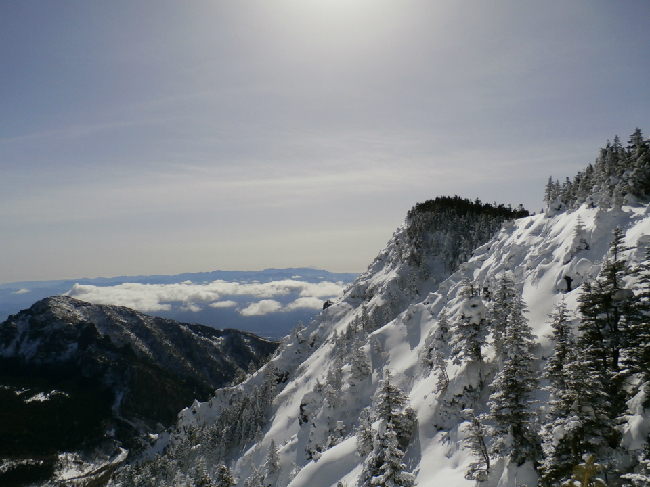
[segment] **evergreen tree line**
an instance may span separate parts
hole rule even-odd
[[[554,349],[543,366],[532,355],[536,343],[525,315],[526,307],[511,278],[504,272],[494,289],[482,297],[489,299],[486,306],[473,283],[465,281],[461,294],[463,299],[460,315],[453,324],[444,310],[439,314],[438,325],[430,336],[423,361],[437,376],[436,390],[447,407],[465,419],[465,447],[471,450],[475,458],[467,473],[467,479],[485,481],[495,460],[505,457],[519,466],[530,461],[540,474],[540,483],[545,486],[559,486],[571,481],[575,467],[591,457],[592,466],[609,486],[650,486],[650,449],[640,452],[625,451],[621,445],[621,426],[625,421],[627,401],[650,384],[650,250],[644,262],[635,268],[629,266],[623,255],[629,248],[623,245],[624,233],[616,228],[607,256],[597,277],[584,283],[579,300],[579,322],[576,333],[566,304],[562,301],[550,316]],[[447,400],[445,392],[450,380],[446,372],[448,360],[463,364],[477,372],[477,383],[466,386],[463,393]],[[550,398],[547,407],[535,409],[533,395],[539,386],[539,370]],[[492,362],[486,363],[483,352],[490,334],[495,354]],[[635,290],[625,288],[628,276],[638,285]],[[650,406],[650,394],[643,405]],[[488,407],[479,411],[485,401]]]
[[[266,423],[271,404],[277,393],[277,371],[272,370],[265,375],[261,388],[255,386],[250,393],[244,392],[233,399],[230,405],[224,408],[214,422],[200,427],[193,426],[185,429],[184,434],[177,434],[170,442],[164,453],[142,462],[127,466],[119,471],[113,482],[124,487],[184,486],[191,487],[233,487],[236,483],[229,468],[224,465],[233,454],[240,453],[248,446],[263,439],[262,428]]]
[[[599,155],[594,163],[589,165],[571,180],[567,177],[563,183],[550,177],[545,190],[544,200],[550,209],[557,211],[576,209],[584,203],[603,208],[618,207],[625,203],[626,196],[631,195],[640,200],[647,201],[650,196],[650,141],[644,138],[641,130],[637,128],[630,138],[627,146],[623,146],[617,135],[612,142],[607,142],[606,147],[601,149]]]
[[[551,399],[545,425],[542,430],[544,457],[541,468],[545,485],[553,485],[571,475],[571,465],[579,464],[585,456],[593,455],[594,459],[602,465],[602,474],[607,485],[620,485],[630,480],[626,485],[650,485],[650,473],[647,468],[650,457],[646,446],[646,452],[627,452],[620,446],[622,425],[625,421],[627,401],[638,393],[650,379],[650,251],[639,266],[631,268],[622,253],[631,249],[623,245],[624,233],[616,229],[606,258],[597,279],[585,282],[579,301],[579,322],[578,333],[574,334],[566,307],[562,302],[552,315],[553,338],[556,347],[545,368]],[[624,287],[626,277],[634,277],[637,285],[635,290]],[[650,406],[650,397],[646,397],[645,406]]]
[[[473,201],[456,196],[453,197],[439,197],[416,205],[408,212],[406,234],[408,251],[406,256],[410,266],[419,269],[428,265],[427,256],[438,256],[442,259],[445,269],[450,272],[456,271],[460,264],[469,260],[474,250],[488,241],[500,230],[504,221],[530,215],[521,205],[515,210],[509,206],[485,204],[478,199]],[[429,277],[424,268],[422,278]]]

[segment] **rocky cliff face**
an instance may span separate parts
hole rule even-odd
[[[245,375],[248,370],[260,367],[275,350],[278,344],[238,330],[223,330],[148,316],[124,307],[94,305],[65,296],[45,298],[0,324],[0,426],[0,458],[4,459],[0,472],[0,483],[16,478],[29,481],[29,475],[48,476],[56,466],[56,453],[77,451],[94,452],[103,451],[109,457],[123,446],[133,451],[138,449],[138,435],[160,431],[175,421],[178,412],[196,400],[204,401],[217,389]],[[17,460],[23,461],[19,469]]]

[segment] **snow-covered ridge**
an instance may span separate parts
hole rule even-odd
[[[464,443],[467,423],[462,414],[449,414],[449,400],[457,401],[457,412],[471,404],[463,404],[463,391],[483,374],[493,378],[496,368],[492,338],[482,351],[486,366],[481,372],[474,364],[447,362],[448,386],[438,394],[438,380],[424,360],[430,353],[431,339],[439,330],[439,315],[444,309],[450,324],[469,312],[461,292],[465,282],[472,282],[482,293],[493,291],[501,274],[509,272],[529,309],[526,315],[539,344],[534,349],[538,371],[551,352],[549,315],[562,299],[575,317],[581,283],[599,273],[615,228],[620,227],[625,232],[625,244],[633,248],[623,255],[633,265],[643,260],[650,233],[649,206],[598,209],[584,205],[572,212],[536,215],[507,222],[496,236],[475,250],[473,256],[454,273],[447,275],[430,259],[428,273],[413,272],[403,259],[404,227],[399,228],[384,251],[335,304],[322,312],[314,322],[288,336],[274,358],[262,369],[234,389],[218,391],[215,398],[182,411],[170,444],[177,449],[191,438],[193,453],[188,453],[191,466],[213,461],[228,462],[241,486],[263,478],[268,459],[278,453],[272,475],[267,472],[267,480],[280,487],[358,485],[363,474],[365,458],[360,455],[355,434],[363,427],[364,411],[370,411],[388,370],[391,383],[403,390],[418,420],[402,461],[419,486],[472,486],[475,482],[464,477],[474,459]],[[270,380],[276,388],[266,407],[258,433],[229,461],[210,450],[201,438],[222,413],[245,396],[267,388]],[[529,462],[519,467],[500,459],[491,468],[488,486],[537,485],[537,474]],[[630,421],[624,427],[628,445],[642,445],[649,418],[637,399],[630,407]],[[541,392],[537,394],[538,408],[544,408],[549,396]],[[373,424],[374,438],[381,438],[381,425]],[[192,466],[179,476],[197,474]]]

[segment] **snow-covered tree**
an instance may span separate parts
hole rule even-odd
[[[533,427],[533,413],[531,409],[532,400],[531,396],[538,383],[532,351],[535,341],[530,327],[523,313],[527,311],[522,298],[516,295],[512,300],[506,325],[502,348],[504,359],[504,365],[491,384],[493,391],[489,398],[490,418],[495,424],[492,431],[493,441],[490,452],[495,456],[507,457],[519,466],[528,460],[536,460],[538,456],[538,440]]]
[[[545,456],[541,466],[542,476],[545,485],[554,486],[561,480],[569,478],[572,468],[580,462],[585,454],[595,455],[597,460],[610,461],[613,457],[613,446],[618,445],[618,435],[615,429],[615,419],[610,416],[611,409],[605,389],[605,377],[599,368],[593,362],[593,353],[578,347],[567,356],[565,368],[565,389],[555,389],[555,397],[550,402],[551,409],[549,421],[541,429],[542,445]]]
[[[578,252],[582,250],[589,250],[590,248],[585,231],[585,226],[582,219],[579,215],[576,220],[576,224],[574,228],[574,241],[577,240],[575,251]]]
[[[484,418],[476,415],[473,409],[465,409],[462,412],[468,422],[462,430],[466,435],[464,440],[463,449],[469,449],[477,461],[471,463],[465,476],[467,480],[486,481],[490,470],[490,455],[488,445],[488,437],[489,433],[488,429],[483,423]]]
[[[370,333],[377,328],[375,320],[373,314],[368,309],[368,307],[365,303],[362,305],[361,322],[362,329],[368,333]]]
[[[253,467],[250,475],[245,479],[244,483],[244,487],[265,487],[264,482],[264,473],[263,469]]]
[[[633,195],[636,199],[647,200],[650,195],[650,154],[648,141],[643,139],[641,131],[637,128],[630,138],[629,145],[624,149],[619,138],[615,137],[612,143],[607,142],[606,147],[601,149],[598,157],[593,165],[589,164],[584,171],[578,173],[572,181],[568,181],[561,185],[550,177],[546,186],[544,200],[549,208],[554,211],[571,210],[586,202],[592,207],[597,206],[606,209],[612,206],[618,207],[626,202],[628,195]]]
[[[215,481],[214,480],[215,487],[235,487],[236,483],[231,470],[226,466],[222,464],[219,464],[216,470]]]
[[[390,383],[390,374],[386,371],[383,379],[373,398],[373,405],[370,415],[366,414],[360,418],[361,425],[357,431],[357,446],[360,453],[368,452],[366,458],[362,475],[362,485],[394,487],[400,486],[409,487],[413,484],[414,478],[412,474],[404,472],[405,466],[401,461],[412,437],[415,425],[416,416],[414,410],[409,406],[406,395],[397,387]]]
[[[549,205],[555,202],[555,201],[559,195],[559,182],[554,182],[552,176],[549,176],[546,186],[543,200]]]
[[[215,483],[211,479],[205,470],[204,461],[203,464],[199,464],[196,469],[192,477],[192,487],[214,487]]]
[[[514,301],[519,297],[513,279],[507,272],[503,272],[500,277],[496,289],[492,295],[492,305],[489,311],[488,316],[489,328],[492,332],[497,361],[502,365],[504,358],[504,341],[506,337],[506,330],[508,322],[512,309]]]
[[[405,448],[411,440],[414,431],[416,414],[414,410],[408,405],[408,398],[399,388],[390,382],[390,373],[386,370],[384,374],[384,378],[381,382],[373,398],[373,404],[372,408],[373,416],[373,421],[381,420],[391,424],[396,433],[399,444]]]
[[[371,375],[372,371],[370,362],[364,350],[362,350],[362,344],[358,338],[353,341],[351,354],[351,377],[354,383],[361,382]]]
[[[565,302],[563,298],[560,303],[556,305],[554,311],[549,317],[551,319],[550,324],[553,331],[549,338],[553,341],[554,345],[553,353],[547,360],[544,370],[544,376],[549,382],[551,395],[557,395],[557,391],[563,391],[566,386],[566,375],[565,366],[568,358],[575,348],[575,340],[572,327],[571,318]]]
[[[374,447],[372,452],[368,456],[364,464],[364,470],[362,475],[363,485],[367,486],[388,487],[413,487],[415,478],[412,474],[405,472],[406,466],[402,461],[405,453],[400,449],[396,431],[393,424],[380,420],[374,440]]]
[[[452,350],[452,356],[454,359],[454,363],[459,364],[463,362],[482,362],[483,358],[482,353],[482,348],[485,344],[486,336],[486,308],[473,283],[466,279],[462,283],[461,297],[464,297],[461,309],[461,316],[457,320],[453,329]]]
[[[292,468],[289,473],[288,478],[288,482],[290,483],[299,473],[301,469],[301,468],[294,463],[292,461]]]
[[[343,365],[341,356],[337,354],[328,369],[327,376],[327,385],[325,389],[325,399],[330,407],[337,407],[341,400],[342,376],[342,365]]]
[[[356,430],[356,441],[358,454],[363,457],[369,454],[372,450],[373,446],[372,423],[372,409],[368,407],[362,410],[359,417],[359,425]]]
[[[265,472],[266,476],[272,476],[278,474],[280,470],[280,461],[279,452],[274,439],[271,439],[271,442],[268,448],[267,455],[264,467]]]
[[[628,323],[638,321],[636,299],[633,291],[624,287],[624,277],[630,272],[626,261],[621,254],[630,248],[623,246],[624,234],[620,228],[616,228],[613,233],[613,239],[610,245],[608,257],[605,261],[597,278],[583,283],[583,292],[578,299],[580,303],[579,308],[581,319],[579,327],[581,333],[577,345],[590,353],[590,362],[606,377],[608,399],[612,408],[610,415],[614,417],[622,414],[625,408],[625,394],[623,386],[625,375],[621,373],[621,359],[628,347]]]
[[[627,332],[626,349],[622,360],[626,368],[627,374],[640,374],[643,382],[650,381],[650,246],[645,250],[645,259],[637,268],[634,272],[638,277],[639,291],[636,297],[636,314],[625,321],[628,326]]]
[[[438,317],[438,325],[434,336],[433,345],[433,370],[437,377],[436,388],[435,392],[439,393],[445,390],[449,383],[449,378],[447,372],[447,363],[449,354],[450,326],[446,313],[443,309]]]
[[[447,366],[448,358],[451,352],[450,345],[451,336],[449,320],[446,311],[443,309],[438,316],[437,325],[427,337],[425,341],[425,346],[422,357],[422,364],[425,369],[433,371],[437,377],[435,393],[439,393],[445,390],[449,383],[449,378],[447,372]]]

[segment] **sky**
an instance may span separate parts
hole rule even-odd
[[[564,180],[595,160],[601,147],[618,134],[625,143],[637,126],[650,135],[650,38],[646,1],[552,0],[541,2],[462,0],[274,0],[180,1],[159,0],[71,1],[1,0],[0,5],[0,282],[88,277],[314,266],[336,272],[363,272],[416,203],[444,194],[541,209],[544,185],[550,175]]]

